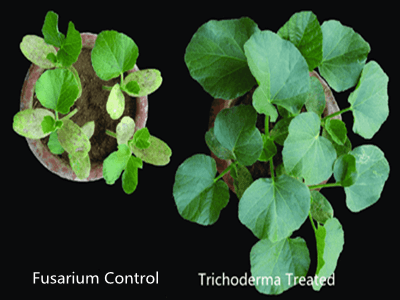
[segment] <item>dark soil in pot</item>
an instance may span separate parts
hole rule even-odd
[[[91,49],[83,47],[80,56],[74,66],[78,72],[82,86],[82,96],[76,100],[75,104],[71,107],[70,112],[77,108],[78,112],[70,119],[80,126],[90,121],[95,121],[95,130],[93,135],[90,140],[91,144],[91,148],[89,155],[91,161],[92,167],[101,164],[110,153],[117,150],[117,143],[116,139],[110,136],[105,133],[106,129],[115,132],[117,125],[123,116],[129,116],[133,118],[136,114],[136,98],[130,96],[124,93],[125,101],[125,109],[123,115],[120,119],[114,120],[108,115],[106,108],[107,100],[110,92],[102,89],[102,86],[112,86],[120,81],[120,77],[107,81],[101,80],[96,74],[91,63]],[[35,95],[33,101],[33,108],[38,108],[43,107]],[[69,165],[68,155],[65,151],[62,155],[57,155]],[[40,140],[47,148],[49,137]],[[60,119],[65,115],[59,114]]]

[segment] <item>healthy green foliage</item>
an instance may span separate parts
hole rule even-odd
[[[294,14],[280,29],[277,34],[267,30],[261,31],[250,18],[207,22],[198,29],[186,49],[185,61],[191,75],[213,98],[234,99],[255,88],[253,93],[246,94],[245,98],[252,96],[252,105],[235,104],[218,112],[213,126],[205,135],[205,140],[212,153],[219,158],[227,161],[227,167],[216,177],[216,161],[205,154],[197,154],[185,160],[176,172],[173,194],[178,211],[183,218],[202,225],[214,224],[229,200],[226,184],[220,179],[229,174],[239,201],[238,206],[239,219],[260,241],[252,248],[250,256],[252,276],[261,279],[253,283],[258,291],[265,294],[280,294],[294,285],[294,277],[304,281],[310,264],[309,254],[305,241],[299,237],[292,240],[291,236],[308,218],[315,233],[318,263],[315,276],[306,276],[307,284],[318,292],[323,285],[323,280],[332,275],[340,262],[339,257],[344,245],[344,231],[338,219],[333,216],[333,200],[325,197],[319,190],[332,187],[344,188],[347,207],[353,212],[358,212],[378,202],[391,169],[380,148],[372,145],[358,146],[354,150],[348,136],[347,126],[338,115],[351,111],[354,116],[353,131],[368,140],[374,136],[388,117],[388,77],[374,60],[366,63],[370,47],[357,32],[337,21],[329,20],[320,25],[316,16],[310,10]],[[350,106],[327,116],[325,108],[331,106],[332,94],[326,81],[336,93],[355,86],[348,99]],[[259,178],[258,166],[265,166],[267,178]],[[321,76],[315,72],[318,67]]]

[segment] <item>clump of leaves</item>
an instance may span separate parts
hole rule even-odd
[[[124,72],[133,69],[139,54],[137,46],[131,38],[122,33],[113,30],[109,31],[104,31],[99,34],[96,40],[91,57],[93,67],[98,77],[106,81],[120,76],[121,81],[112,87],[102,87],[107,90],[111,90],[106,107],[107,111],[112,119],[118,119],[122,116],[125,106],[123,92],[126,92],[129,96],[136,97],[146,96],[159,88],[162,82],[162,79],[160,71],[153,69],[142,70],[131,73],[124,79]]]
[[[280,279],[281,285],[254,284],[257,290],[266,294],[280,294],[294,285],[294,281],[288,282],[286,273],[305,278],[310,264],[310,256],[305,241],[300,237],[290,237],[308,218],[314,229],[317,247],[318,263],[315,276],[309,276],[307,283],[319,291],[326,280],[334,271],[344,244],[344,231],[338,219],[334,217],[332,205],[319,190],[330,187],[344,187],[347,207],[354,213],[369,207],[378,201],[389,174],[389,165],[382,151],[375,145],[363,145],[353,149],[348,137],[346,123],[333,117],[346,112],[352,112],[354,117],[353,131],[366,139],[372,138],[388,116],[388,77],[375,60],[365,63],[371,47],[357,32],[337,21],[326,21],[321,26],[313,12],[305,11],[296,14],[276,33],[267,30],[261,31],[255,22],[248,18],[207,22],[199,28],[186,48],[185,61],[192,77],[214,98],[233,99],[243,95],[255,86],[252,106],[240,105],[225,109],[217,115],[214,126],[205,134],[206,143],[217,157],[230,161],[230,165],[217,177],[216,161],[208,155],[197,154],[184,161],[176,172],[173,194],[180,215],[185,219],[203,225],[210,225],[216,222],[222,209],[229,203],[229,190],[227,184],[220,179],[228,172],[233,176],[235,189],[239,199],[239,219],[260,240],[250,252],[251,270],[253,277],[268,275]],[[317,69],[336,93],[356,86],[348,99],[350,106],[329,116],[322,116],[325,106],[325,95],[320,81],[309,73]],[[271,177],[254,180],[247,167],[258,161],[269,161]],[[257,114],[265,114],[265,133],[261,133],[256,127]],[[278,154],[276,144],[283,146],[281,166],[274,166],[273,157]],[[323,183],[333,175],[335,183]]]
[[[135,191],[138,183],[138,168],[143,169],[143,161],[156,166],[164,166],[169,163],[172,152],[166,143],[150,134],[147,128],[142,128],[135,131],[135,123],[132,118],[125,116],[121,120],[116,129],[116,133],[106,130],[107,134],[117,139],[118,146],[118,150],[112,153],[104,160],[103,167],[103,176],[107,184],[114,184],[117,179],[122,175],[122,188],[126,194],[130,194]]]

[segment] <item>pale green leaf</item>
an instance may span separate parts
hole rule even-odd
[[[106,105],[106,109],[108,113],[113,120],[119,119],[122,115],[124,111],[125,107],[125,99],[123,94],[118,83],[116,83],[111,90]]]
[[[173,194],[177,208],[181,216],[185,219],[203,225],[210,225],[214,223],[218,220],[221,211],[227,204],[229,200],[229,189],[226,183],[221,180],[214,182],[215,176],[217,172],[216,164],[215,160],[208,156],[201,154],[197,154],[184,161],[179,167],[176,173],[173,189]]]
[[[91,149],[91,145],[89,140],[87,136],[81,128],[70,119],[62,119],[63,125],[57,132],[60,144],[70,155],[81,158],[85,156]]]
[[[163,166],[168,164],[170,160],[170,156],[173,154],[169,146],[164,142],[158,138],[151,135],[149,139],[150,146],[142,150],[133,143],[129,143],[130,148],[134,155],[138,157],[147,163],[157,166]]]
[[[259,31],[256,23],[247,17],[246,18],[216,21],[212,20],[202,25],[193,36],[186,50],[184,59],[187,66],[192,77],[201,84],[204,89],[215,98],[221,98],[226,100],[233,99],[242,95],[249,91],[256,83],[256,82],[249,69],[246,57],[244,54],[243,46],[252,34]]]
[[[244,193],[239,203],[239,218],[242,223],[252,231],[254,235],[261,239],[267,238],[274,243],[287,237],[301,226],[307,218],[310,207],[310,193],[308,187],[303,183],[295,179],[284,174],[274,180],[270,178],[261,178],[253,182],[249,188]]]
[[[134,120],[130,117],[128,116],[124,116],[118,124],[116,128],[117,142],[119,144],[128,144],[128,139],[129,141],[132,137],[134,133],[135,129],[135,124]]]
[[[289,126],[289,133],[284,143],[284,147],[282,152],[283,162],[288,173],[296,177],[304,177],[306,185],[317,184],[328,179],[332,174],[333,163],[336,159],[336,151],[330,141],[320,135],[320,118],[313,112],[305,112],[295,117],[291,122]]]
[[[129,147],[125,144],[120,144],[117,151],[113,152],[104,160],[103,165],[103,176],[107,184],[111,185],[115,183],[115,181],[119,178],[121,174],[125,169],[129,160],[132,155]]]
[[[44,133],[41,125],[45,117],[48,116],[52,117],[54,120],[54,114],[50,111],[40,108],[34,109],[30,108],[19,112],[14,116],[13,121],[13,130],[20,135],[28,138],[35,139],[40,139],[49,135],[51,132]]]
[[[284,239],[276,243],[271,242],[267,239],[259,240],[253,247],[250,252],[251,274],[256,279],[254,283],[257,290],[263,294],[276,295],[280,294],[285,291],[294,286],[294,276],[301,277],[306,276],[310,265],[310,256],[305,240],[298,237],[294,239]]]
[[[82,130],[88,138],[89,139],[93,136],[95,128],[95,123],[94,121],[90,121],[86,123],[81,127]]]
[[[384,154],[377,146],[371,145],[364,145],[355,148],[354,150],[350,152],[356,159],[356,166],[358,174],[357,182],[349,187],[345,187],[346,199],[347,207],[353,212],[358,212],[376,203],[379,199],[385,183],[388,178],[390,169],[388,162],[384,156]]]
[[[131,96],[136,97],[140,97],[148,95],[152,93],[158,89],[161,85],[162,81],[161,72],[155,69],[148,69],[144,70],[140,70],[129,74],[124,80],[123,85],[128,85],[131,83],[136,82],[139,88],[137,91],[130,90],[128,89],[127,93]]]
[[[44,69],[49,69],[55,67],[55,64],[50,61],[47,57],[47,55],[51,54],[55,55],[57,52],[53,46],[46,44],[43,38],[33,35],[24,36],[20,45],[20,49],[26,58],[33,63]]]
[[[83,156],[77,156],[69,154],[70,155],[68,155],[71,167],[74,172],[79,179],[85,179],[89,176],[91,168],[91,164],[90,159],[88,154],[87,154]]]
[[[353,113],[354,119],[353,131],[363,137],[368,139],[372,138],[386,120],[389,114],[388,97],[388,77],[381,68],[375,61],[370,61],[365,66],[361,74],[360,80],[354,92],[351,93],[348,100],[351,105],[351,109]]]

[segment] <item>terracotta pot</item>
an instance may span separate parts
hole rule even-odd
[[[340,110],[330,88],[326,82],[319,76],[319,74],[314,71],[310,72],[310,76],[316,77],[320,81],[323,86],[326,102],[326,106],[323,115],[326,116],[334,113]],[[230,100],[214,99],[211,106],[209,124],[209,128],[214,126],[215,119],[218,113],[223,109],[233,107],[240,98]],[[217,168],[218,172],[220,173],[226,169],[232,162],[231,160],[223,160],[219,158],[213,153],[210,155],[216,160]],[[230,189],[235,192],[233,183],[233,179],[230,175],[230,171],[227,174],[223,176],[223,180],[227,183]],[[341,115],[336,116],[332,118],[341,120]],[[325,184],[328,180],[326,180],[320,184]]]
[[[66,163],[57,156],[53,154],[44,146],[40,140],[37,140],[26,138],[29,146],[35,156],[47,169],[65,179],[82,182],[86,182],[98,180],[103,178],[103,164],[92,165],[89,177],[83,180],[76,177],[69,164]],[[34,64],[32,64],[27,73],[23,86],[21,94],[20,111],[31,108],[32,108],[36,82],[45,70]],[[134,119],[136,127],[134,128],[137,130],[146,126],[146,124],[148,113],[148,100],[147,96],[136,98],[136,115],[132,116]],[[81,33],[83,48],[93,48],[98,34],[85,33]],[[128,74],[139,70],[136,64],[133,69],[129,70]]]

